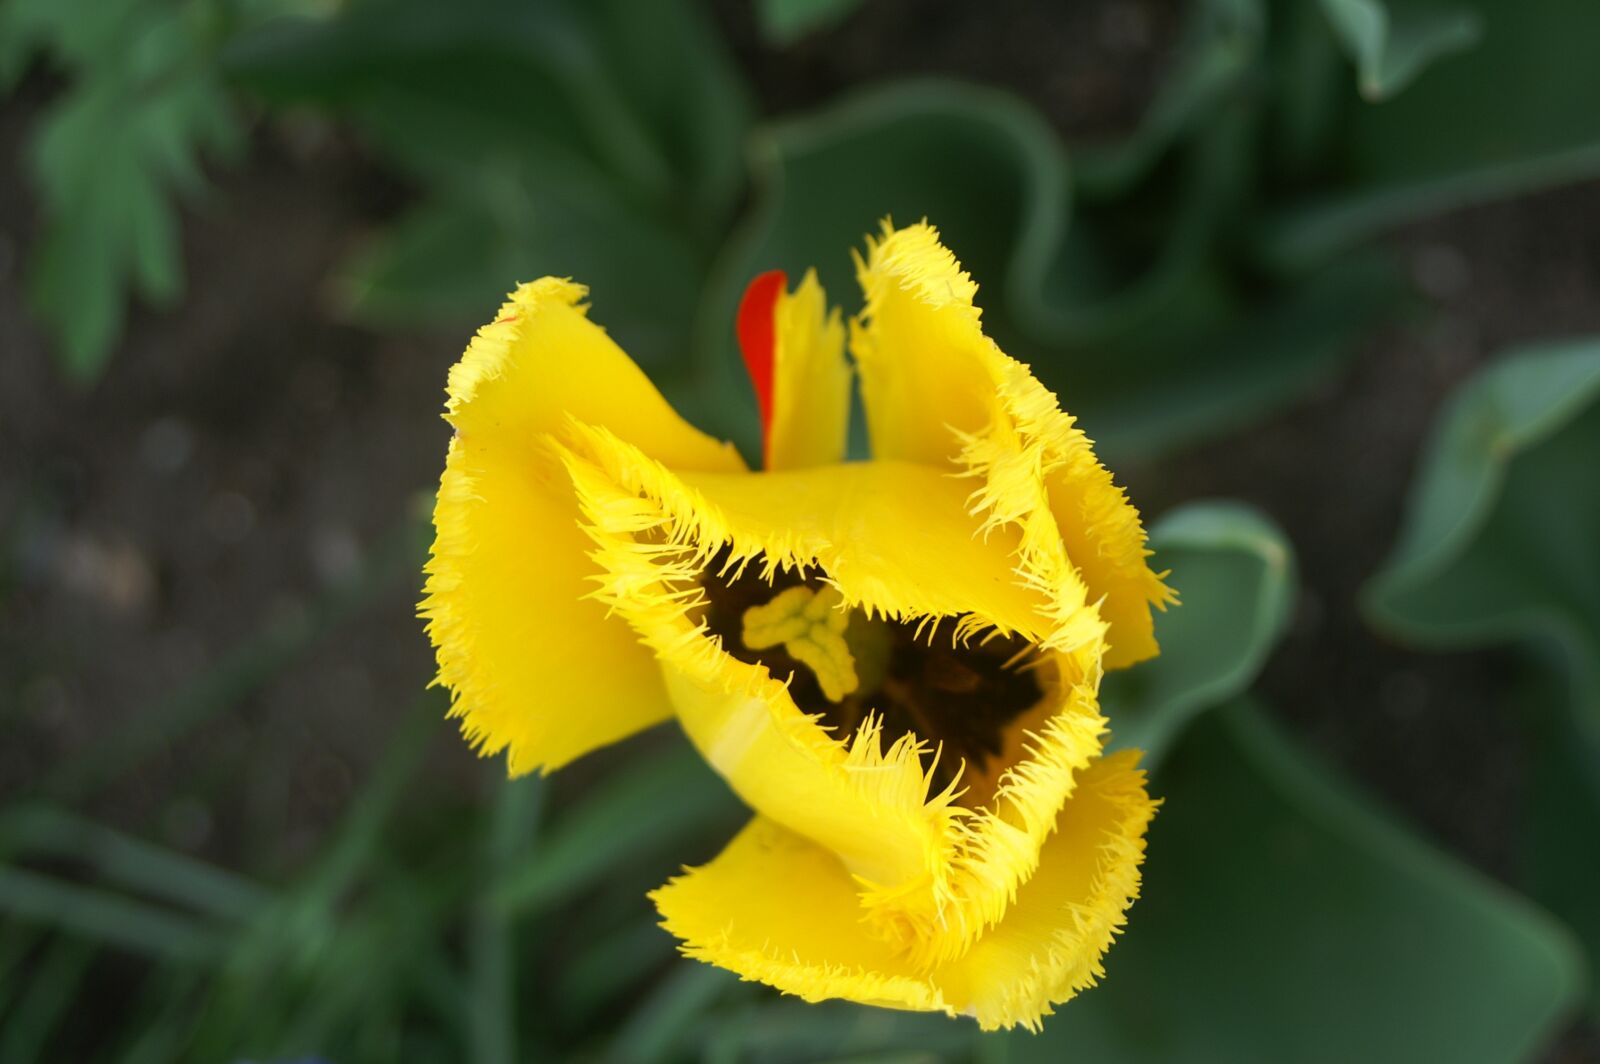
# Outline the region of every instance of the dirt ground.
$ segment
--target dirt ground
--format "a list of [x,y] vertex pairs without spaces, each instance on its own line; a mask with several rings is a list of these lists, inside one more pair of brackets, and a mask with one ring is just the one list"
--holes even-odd
[[[445,374],[472,325],[438,335],[377,335],[339,322],[325,299],[329,268],[404,202],[405,192],[346,138],[300,147],[266,126],[255,131],[243,164],[216,172],[214,192],[185,219],[188,295],[176,309],[137,309],[107,374],[87,390],[64,383],[24,310],[23,265],[38,228],[21,153],[25,135],[52,87],[30,81],[22,100],[0,110],[0,542],[9,554],[0,563],[0,795],[22,794],[50,766],[166,702],[174,690],[267,627],[301,624],[319,596],[352,576],[437,479],[448,431],[438,418]],[[1285,527],[1299,555],[1305,588],[1292,631],[1266,672],[1259,691],[1290,726],[1442,845],[1496,877],[1511,875],[1525,751],[1510,711],[1510,663],[1499,654],[1414,654],[1375,638],[1356,613],[1353,595],[1392,543],[1422,440],[1445,394],[1488,357],[1524,340],[1600,330],[1600,181],[1442,217],[1390,238],[1433,311],[1371,336],[1335,383],[1257,426],[1168,460],[1117,471],[1149,516],[1187,499],[1224,494],[1254,503]],[[417,581],[400,579],[308,653],[248,689],[241,705],[100,794],[97,811],[118,823],[151,825],[169,843],[234,862],[274,839],[271,860],[291,867],[339,811],[399,713],[432,675],[415,608]],[[1001,82],[1022,91],[1068,134],[1096,136],[1129,126],[1175,38],[1177,4],[1087,5],[1042,28],[1040,8],[1013,0],[978,13],[969,5],[876,5],[849,27],[777,58],[757,48],[747,18],[731,3],[718,8],[767,109],[803,107],[852,84],[894,74],[943,72]],[[256,769],[232,801],[176,800],[162,785],[179,766],[204,765],[222,781],[247,758]],[[441,786],[471,787],[473,762],[462,743],[436,749]],[[1600,1060],[1600,1033],[1574,1029],[1549,1059]],[[1076,64],[1048,46],[1082,32]]]

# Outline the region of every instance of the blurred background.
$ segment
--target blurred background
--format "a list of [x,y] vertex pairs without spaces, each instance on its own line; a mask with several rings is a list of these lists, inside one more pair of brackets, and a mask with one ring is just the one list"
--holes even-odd
[[[0,0],[0,1061],[1342,1061],[1600,1061],[1600,478],[1600,6],[1589,0],[1001,0],[983,5],[927,0]],[[501,761],[476,761],[445,716],[415,605],[448,428],[439,420],[446,369],[513,283],[550,272],[586,281],[602,322],[692,420],[751,449],[758,426],[730,327],[740,290],[759,269],[817,267],[833,301],[859,308],[848,252],[885,216],[932,220],[977,280],[989,330],[1059,393],[1143,511],[1184,605],[1160,620],[1164,656],[1105,684],[1116,742],[1146,748],[1165,807],[1152,831],[1144,892],[1098,986],[1031,1034],[979,1037],[970,1023],[841,1005],[809,1006],[677,957],[644,892],[719,850],[744,814],[669,726],[594,755],[552,778],[506,782]]]

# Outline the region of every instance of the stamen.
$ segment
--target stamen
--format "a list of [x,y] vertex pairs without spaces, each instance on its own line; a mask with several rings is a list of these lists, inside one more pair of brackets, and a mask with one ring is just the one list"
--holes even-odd
[[854,660],[844,636],[849,620],[842,597],[835,588],[824,586],[819,592],[805,586],[796,586],[780,592],[768,604],[748,608],[742,616],[742,639],[747,648],[758,651],[782,645],[786,653],[811,668],[825,697],[832,702],[838,703],[859,687]]

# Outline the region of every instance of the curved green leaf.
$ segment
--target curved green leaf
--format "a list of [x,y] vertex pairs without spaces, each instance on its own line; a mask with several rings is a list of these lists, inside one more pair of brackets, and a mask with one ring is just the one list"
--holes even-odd
[[1478,13],[1467,9],[1412,3],[1401,0],[1321,0],[1322,9],[1333,30],[1357,67],[1360,91],[1367,100],[1378,101],[1393,95],[1410,83],[1429,64],[1440,57],[1474,46],[1482,34],[1482,20]]
[[340,7],[331,17],[283,21],[236,42],[226,55],[233,80],[279,105],[308,104],[333,110],[356,124],[384,153],[428,187],[431,197],[346,264],[340,286],[347,307],[360,318],[380,322],[477,322],[512,284],[544,274],[576,277],[593,287],[597,315],[640,362],[658,366],[683,355],[701,281],[744,183],[741,146],[752,111],[747,92],[699,5],[686,0],[641,5],[621,0],[527,4],[512,0],[474,0],[443,6],[420,0],[378,0]]
[[773,46],[784,47],[813,32],[830,28],[847,19],[861,4],[862,0],[758,0],[755,9],[763,38]]
[[740,808],[725,786],[685,741],[655,751],[638,766],[614,773],[592,788],[577,805],[554,817],[537,851],[511,864],[491,898],[495,906],[521,915],[537,911],[570,897],[613,874],[617,868],[646,853],[672,849],[673,845],[720,827],[729,834],[741,818]]
[[1290,744],[1260,713],[1238,705],[1194,727],[1156,782],[1166,802],[1152,827],[1143,896],[1130,912],[1127,930],[1106,958],[1106,981],[1047,1020],[1042,1034],[1008,1036],[1012,1062],[1075,1060],[1153,1061],[1316,1062],[1449,1060],[1458,1064],[1505,1064],[1526,1059],[1554,1033],[1579,995],[1583,969],[1570,938],[1542,913],[1398,827],[1343,781]]
[[426,177],[463,176],[486,158],[516,157],[538,178],[579,190],[596,182],[696,217],[724,210],[741,181],[737,145],[748,119],[749,101],[729,59],[695,5],[684,0],[640,6],[621,0],[527,4],[509,0],[468,0],[445,7],[420,0],[378,0],[339,8],[331,17],[279,21],[232,43],[225,56],[230,77],[274,102],[335,106],[370,130],[396,159]]
[[1004,93],[946,82],[918,81],[867,91],[817,113],[758,129],[752,149],[761,196],[713,271],[697,329],[702,407],[713,429],[749,442],[755,433],[730,326],[743,286],[754,273],[777,266],[796,274],[815,266],[832,300],[852,312],[859,304],[849,253],[886,218],[933,221],[965,267],[981,283],[986,325],[999,342],[1069,398],[1069,406],[1109,451],[1149,451],[1247,417],[1326,371],[1392,291],[1392,274],[1367,262],[1346,263],[1269,296],[1224,268],[1219,249],[1247,176],[1251,143],[1248,115],[1229,107],[1210,117],[1184,147],[1177,193],[1149,207],[1075,211],[1065,149],[1034,110]]
[[198,959],[215,950],[220,937],[203,922],[115,891],[89,887],[16,867],[0,867],[0,912],[12,919],[59,926],[95,941],[119,946],[160,958]]
[[30,264],[29,293],[32,310],[51,331],[62,369],[81,382],[92,381],[101,372],[120,334],[130,290],[155,304],[170,305],[183,287],[175,197],[201,187],[200,158],[231,154],[239,140],[229,101],[215,69],[210,29],[176,5],[130,0],[84,5],[19,0],[0,6],[0,38],[6,41],[0,61],[0,88],[19,73],[33,50],[45,51],[69,73],[72,84],[46,111],[30,150],[33,184],[40,200],[44,224]]
[[1570,675],[1583,728],[1600,737],[1600,552],[1600,491],[1595,490],[1595,457],[1600,454],[1600,337],[1528,348],[1507,356],[1468,381],[1452,399],[1430,440],[1396,550],[1364,591],[1364,606],[1373,625],[1398,636],[1436,646],[1468,646],[1508,640],[1548,644],[1560,652]]
[[753,274],[776,266],[796,277],[814,266],[830,300],[852,313],[860,306],[850,255],[886,216],[907,222],[926,217],[934,221],[976,278],[1002,292],[1012,271],[1036,272],[1061,232],[1067,205],[1067,168],[1060,144],[1036,113],[1004,93],[927,80],[861,94],[817,114],[756,128],[749,149],[760,195],[714,265],[696,325],[697,385],[689,399],[699,425],[749,444],[759,438],[754,409],[733,343],[732,323],[743,288]]
[[498,783],[498,796],[483,851],[484,881],[470,917],[468,947],[470,990],[468,997],[473,1059],[488,1064],[511,1064],[520,1058],[517,1049],[516,1001],[519,989],[516,980],[515,929],[505,910],[491,900],[495,886],[520,855],[537,848],[537,828],[548,783],[542,776]]
[[698,1017],[707,1012],[717,999],[729,994],[749,991],[734,974],[723,969],[685,959],[674,967],[668,975],[642,996],[619,1025],[604,1056],[605,1060],[632,1061],[647,1064],[682,1059],[681,1046],[689,1036]]
[[474,322],[485,318],[517,280],[546,275],[572,276],[592,285],[597,318],[638,361],[663,378],[673,356],[680,355],[705,264],[705,255],[683,234],[661,224],[659,219],[619,202],[579,203],[550,188],[530,190],[531,177],[513,165],[487,164],[467,187],[446,187],[381,232],[342,264],[334,285],[340,302],[353,317],[379,327]]
[[1186,505],[1164,516],[1151,528],[1150,539],[1157,566],[1170,570],[1169,583],[1178,590],[1182,604],[1156,616],[1156,634],[1163,650],[1159,657],[1128,670],[1107,674],[1102,687],[1102,703],[1111,722],[1114,746],[1144,749],[1148,766],[1158,764],[1182,730],[1198,713],[1235,697],[1249,687],[1283,633],[1292,605],[1294,573],[1293,550],[1281,531],[1259,512],[1236,502],[1205,502]]
[[1075,152],[1077,186],[1085,199],[1104,200],[1127,192],[1146,179],[1165,153],[1187,135],[1207,124],[1209,117],[1226,108],[1246,86],[1260,57],[1266,16],[1260,0],[1210,0],[1190,6],[1183,40],[1175,51],[1174,63],[1132,135],[1108,143],[1085,146]]
[[1338,175],[1339,182],[1278,213],[1265,228],[1264,250],[1268,260],[1281,264],[1314,262],[1394,224],[1475,203],[1579,180],[1600,172],[1600,67],[1593,60],[1594,41],[1600,40],[1600,5],[1578,0],[1450,0],[1461,25],[1444,39],[1464,40],[1466,19],[1482,23],[1482,39],[1470,50],[1439,59],[1401,94],[1378,105],[1365,104],[1349,92],[1327,155],[1319,160],[1314,176]]
[[24,855],[75,859],[88,863],[102,877],[122,887],[143,891],[210,917],[227,920],[247,917],[269,901],[270,893],[251,879],[187,855],[126,834],[65,809],[45,804],[15,804],[0,817],[0,846],[10,860]]
[[1405,527],[1391,558],[1365,589],[1364,604],[1372,624],[1398,637],[1429,645],[1458,648],[1512,640],[1556,664],[1554,690],[1517,700],[1533,736],[1534,761],[1523,843],[1524,868],[1530,892],[1566,920],[1600,958],[1600,774],[1600,517],[1593,464],[1600,453],[1600,339],[1591,338],[1525,350],[1502,359],[1465,384],[1439,420],[1414,488]]

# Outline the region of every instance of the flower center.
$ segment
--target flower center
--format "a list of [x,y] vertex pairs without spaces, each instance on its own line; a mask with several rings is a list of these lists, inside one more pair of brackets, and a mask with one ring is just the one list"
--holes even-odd
[[790,679],[789,692],[801,712],[817,716],[842,739],[851,736],[870,713],[881,717],[885,747],[909,733],[926,742],[930,749],[943,748],[932,768],[936,788],[951,783],[965,762],[969,774],[983,775],[1004,750],[1007,727],[1046,696],[1033,665],[1039,660],[1035,649],[1022,637],[993,635],[958,643],[943,622],[905,622],[869,617],[864,611],[846,609],[839,593],[815,572],[778,571],[769,583],[755,560],[736,573],[721,576],[726,556],[720,553],[705,570],[706,622],[710,634],[720,638],[724,651],[743,662],[764,665],[776,679]]

